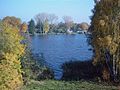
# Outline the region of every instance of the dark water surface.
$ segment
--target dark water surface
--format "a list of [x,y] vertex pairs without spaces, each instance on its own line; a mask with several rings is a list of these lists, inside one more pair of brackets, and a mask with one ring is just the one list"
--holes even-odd
[[92,51],[88,50],[89,49],[92,47],[89,45],[88,45],[86,36],[83,34],[77,34],[75,35],[47,35],[35,36],[31,37],[32,41],[32,46],[31,44],[33,52],[34,53],[39,53],[37,54],[43,53],[43,54],[45,58],[45,60],[48,66],[53,69],[54,73],[55,79],[60,79],[62,75],[62,71],[61,66],[64,62],[69,61],[74,61],[79,60],[83,61],[84,60],[88,60],[92,58],[92,53],[93,55]]

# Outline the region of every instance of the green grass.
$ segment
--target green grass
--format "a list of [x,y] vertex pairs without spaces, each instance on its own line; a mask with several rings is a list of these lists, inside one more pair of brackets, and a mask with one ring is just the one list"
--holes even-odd
[[41,81],[32,81],[26,86],[24,86],[22,90],[118,90],[118,88],[114,86],[109,86],[99,85],[95,83],[91,82],[83,81],[70,81],[66,82],[68,81],[63,81],[49,80],[45,80]]

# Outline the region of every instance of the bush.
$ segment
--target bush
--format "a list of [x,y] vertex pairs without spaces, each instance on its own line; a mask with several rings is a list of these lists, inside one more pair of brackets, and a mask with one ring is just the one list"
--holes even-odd
[[32,53],[28,51],[26,55],[21,59],[22,65],[23,74],[24,84],[30,83],[29,82],[31,79],[36,80],[51,79],[53,78],[53,72],[47,67],[46,66],[44,61],[44,57],[42,56],[35,58],[35,57]]
[[53,71],[50,69],[46,67],[44,68],[43,68],[42,72],[37,76],[37,80],[42,80],[49,79],[53,79],[54,77]]
[[62,65],[63,72],[63,76],[62,79],[67,80],[78,80],[83,79],[87,80],[94,79],[97,75],[98,77],[99,73],[96,68],[97,67],[93,66],[92,61],[69,61],[71,62],[67,62]]

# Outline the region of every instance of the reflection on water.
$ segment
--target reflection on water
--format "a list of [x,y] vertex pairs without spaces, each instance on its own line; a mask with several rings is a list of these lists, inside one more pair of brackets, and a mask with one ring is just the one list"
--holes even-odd
[[87,50],[91,48],[92,47],[88,45],[86,36],[83,34],[77,34],[75,35],[49,35],[39,36],[35,36],[31,37],[32,41],[32,49],[33,53],[39,53],[37,54],[43,53],[48,66],[53,69],[55,77],[55,79],[60,79],[62,75],[62,73],[61,64],[62,64],[67,61],[76,60],[87,60],[91,58],[93,53],[92,52],[92,51]]

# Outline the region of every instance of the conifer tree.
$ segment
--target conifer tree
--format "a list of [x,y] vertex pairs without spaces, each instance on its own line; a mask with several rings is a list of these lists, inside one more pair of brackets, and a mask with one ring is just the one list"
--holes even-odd
[[32,18],[29,22],[28,29],[28,31],[30,34],[34,34],[35,30],[35,23],[33,19]]

